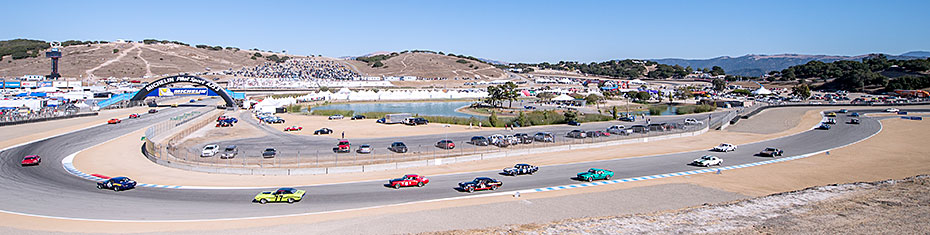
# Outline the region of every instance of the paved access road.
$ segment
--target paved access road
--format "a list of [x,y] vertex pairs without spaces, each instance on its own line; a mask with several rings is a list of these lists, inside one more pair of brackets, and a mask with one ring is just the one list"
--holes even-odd
[[[714,154],[725,159],[724,166],[769,160],[771,158],[752,156],[766,146],[783,148],[788,156],[813,152],[849,144],[872,135],[881,129],[876,119],[863,117],[860,125],[844,124],[848,117],[838,117],[839,124],[830,130],[813,130],[782,138],[740,146],[738,151],[727,153],[714,153],[702,151],[541,167],[536,175],[512,177],[498,175],[497,171],[478,172],[432,176],[430,184],[422,188],[389,189],[383,186],[387,179],[376,181],[297,187],[309,191],[304,201],[293,204],[273,204],[261,205],[250,201],[260,190],[246,189],[212,190],[142,188],[119,192],[95,189],[95,183],[65,173],[60,162],[67,155],[142,128],[149,124],[183,112],[186,108],[168,109],[154,115],[147,115],[141,119],[124,121],[121,125],[104,125],[55,137],[15,148],[0,153],[3,160],[0,170],[0,187],[5,193],[0,195],[0,211],[73,218],[120,220],[177,220],[235,218],[262,216],[273,216],[366,207],[470,195],[454,189],[458,182],[469,180],[477,176],[490,176],[504,181],[501,190],[529,189],[577,183],[570,177],[591,167],[611,169],[616,172],[615,178],[622,178],[667,173],[701,168],[687,165],[691,160],[705,154]],[[44,160],[41,166],[23,167],[18,164],[23,155],[40,154]],[[614,147],[623,152],[621,145]]]

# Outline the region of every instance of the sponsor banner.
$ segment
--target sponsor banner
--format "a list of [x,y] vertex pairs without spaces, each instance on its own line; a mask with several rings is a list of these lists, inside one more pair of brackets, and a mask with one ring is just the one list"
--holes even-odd
[[71,81],[67,82],[68,85],[66,86],[74,88],[81,87],[82,87],[82,82],[78,81]]
[[54,87],[60,88],[64,88],[68,87],[68,82],[66,81],[54,81],[53,84]]
[[38,83],[38,87],[51,87],[53,86],[53,82],[49,81],[45,82],[40,82]]
[[21,87],[21,83],[19,82],[4,82],[4,88],[19,88]]
[[36,88],[37,86],[37,82],[31,81],[25,81],[21,82],[21,87],[28,88]]
[[150,92],[147,96],[169,97],[178,96],[217,96],[216,93],[206,88],[158,88],[157,90]]

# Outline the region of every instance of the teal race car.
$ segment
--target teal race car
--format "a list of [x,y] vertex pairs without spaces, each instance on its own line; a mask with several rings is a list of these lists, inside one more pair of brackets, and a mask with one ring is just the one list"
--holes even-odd
[[592,168],[588,170],[589,171],[578,173],[577,175],[577,179],[586,181],[590,182],[594,180],[602,180],[600,179],[608,180],[612,178],[614,174],[615,173],[609,170],[594,168]]
[[300,190],[292,188],[281,188],[273,192],[271,191],[266,191],[260,193],[254,197],[253,202],[257,202],[263,204],[270,202],[285,202],[292,203],[297,201],[301,201],[306,192],[305,190]]

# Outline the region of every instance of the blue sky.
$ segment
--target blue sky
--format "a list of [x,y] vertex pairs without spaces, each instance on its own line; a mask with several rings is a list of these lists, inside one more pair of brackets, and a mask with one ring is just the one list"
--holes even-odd
[[802,54],[855,55],[877,52],[896,54],[917,50],[930,50],[930,1],[632,1],[256,1],[83,1],[3,0],[4,14],[0,29],[0,39],[27,38],[45,40],[102,40],[155,38],[181,41],[186,43],[257,48],[305,55],[348,56],[380,51],[399,51],[413,49],[441,51],[512,62],[535,62],[569,60],[586,62],[630,58],[708,58],[725,55],[797,53]]

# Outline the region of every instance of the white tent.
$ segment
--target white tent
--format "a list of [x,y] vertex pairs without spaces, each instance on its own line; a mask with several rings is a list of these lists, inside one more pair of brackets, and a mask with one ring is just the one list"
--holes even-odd
[[773,93],[773,92],[763,87],[760,87],[760,88],[750,93],[753,95],[772,95]]
[[575,100],[574,98],[565,94],[562,94],[552,99],[552,101],[568,101]]

